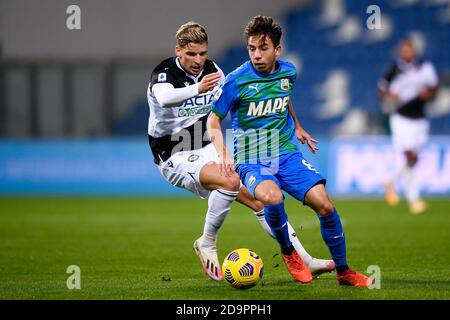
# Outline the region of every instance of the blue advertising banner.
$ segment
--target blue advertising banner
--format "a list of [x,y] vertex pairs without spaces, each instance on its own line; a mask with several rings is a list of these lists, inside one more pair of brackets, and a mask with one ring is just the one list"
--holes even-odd
[[[359,137],[361,138],[337,139],[331,141],[329,152],[329,181],[328,188],[332,194],[338,197],[378,197],[383,195],[384,185],[388,179],[394,179],[399,189],[403,190],[402,182],[399,178],[399,172],[404,164],[405,158],[401,151],[394,149],[388,137]],[[450,136],[433,136],[420,153],[418,162],[415,167],[415,181],[425,196],[450,196]]]
[[74,195],[91,196],[112,195],[135,196],[145,195],[168,196],[188,193],[184,190],[175,188],[163,179],[153,161],[153,157],[149,148],[147,140],[142,139],[124,140],[68,140],[46,141],[40,140],[6,141],[0,142],[0,194],[5,195]]
[[[90,196],[192,196],[188,191],[174,187],[164,180],[155,164],[146,139],[113,139],[109,140],[0,140],[0,195],[7,196],[31,195]],[[312,155],[305,145],[302,150],[306,159],[328,180],[327,189],[335,197],[383,197],[383,185],[388,178],[394,175],[403,160],[402,156],[392,148],[389,137],[360,137],[320,141],[318,154]],[[417,182],[426,196],[450,196],[450,136],[432,137],[421,154],[417,168]]]

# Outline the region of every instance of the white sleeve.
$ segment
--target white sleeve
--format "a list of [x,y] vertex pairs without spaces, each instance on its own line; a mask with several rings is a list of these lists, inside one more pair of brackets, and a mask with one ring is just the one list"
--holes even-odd
[[198,89],[199,85],[197,84],[192,85],[182,88],[174,88],[173,84],[167,83],[158,83],[152,86],[152,90],[153,94],[158,102],[162,107],[170,107],[177,106],[183,102],[198,95],[199,94]]
[[214,62],[213,61],[214,65],[218,71],[221,75],[221,77],[219,81],[219,87],[224,80],[225,78],[225,76],[223,72],[218,65]]
[[428,62],[424,65],[425,73],[425,79],[426,83],[429,87],[433,87],[437,86],[439,81],[438,78],[437,74],[434,67],[432,63]]

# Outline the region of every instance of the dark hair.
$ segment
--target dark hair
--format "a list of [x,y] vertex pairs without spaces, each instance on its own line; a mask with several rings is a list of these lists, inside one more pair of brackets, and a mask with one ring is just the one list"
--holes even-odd
[[277,23],[270,17],[259,15],[251,19],[246,26],[244,34],[247,41],[252,36],[256,36],[261,35],[268,36],[272,41],[275,46],[279,46],[282,34],[282,30],[281,26]]
[[415,45],[413,39],[410,37],[405,37],[403,38],[399,41],[399,45],[397,46],[401,47],[401,46],[406,44],[411,46],[411,47],[415,49]]

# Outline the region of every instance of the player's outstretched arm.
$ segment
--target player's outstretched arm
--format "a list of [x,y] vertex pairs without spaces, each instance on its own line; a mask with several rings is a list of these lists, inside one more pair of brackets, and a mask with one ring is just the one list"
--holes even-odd
[[233,159],[230,155],[224,142],[221,125],[221,119],[215,114],[211,112],[208,118],[207,123],[207,128],[211,141],[219,155],[220,160],[219,167],[219,171],[221,175],[225,175],[225,177],[230,177],[234,170],[234,163]]
[[292,102],[290,100],[288,104],[288,109],[291,116],[294,122],[295,126],[296,135],[299,140],[303,144],[306,142],[308,146],[312,153],[316,153],[318,151],[318,147],[315,144],[319,142],[316,139],[312,138],[310,134],[305,131],[301,126],[295,113]]
[[194,97],[199,94],[199,84],[191,85],[186,87],[180,88],[174,88],[173,84],[167,83],[162,83],[160,84],[155,84],[152,89],[155,97],[161,107],[168,108],[178,106],[185,101]]

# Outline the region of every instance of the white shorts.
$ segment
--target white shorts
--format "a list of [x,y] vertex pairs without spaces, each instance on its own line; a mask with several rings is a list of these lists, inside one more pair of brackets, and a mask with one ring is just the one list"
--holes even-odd
[[219,156],[213,144],[211,143],[201,149],[190,151],[181,151],[176,153],[164,162],[159,165],[160,174],[170,183],[175,186],[189,190],[198,196],[203,199],[208,197],[210,191],[206,189],[201,185],[199,176],[200,172],[204,165],[210,162],[214,162],[218,163],[219,159]]
[[394,114],[390,116],[390,126],[392,133],[392,141],[395,149],[403,151],[410,150],[418,152],[423,148],[428,139],[429,131],[429,121],[423,118],[419,119],[411,119],[398,114]]

